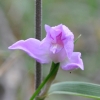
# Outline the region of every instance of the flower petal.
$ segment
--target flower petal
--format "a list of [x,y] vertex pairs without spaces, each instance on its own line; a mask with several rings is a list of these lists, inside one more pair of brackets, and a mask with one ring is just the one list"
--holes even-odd
[[81,57],[81,53],[79,52],[73,52],[73,53],[70,59],[69,58],[69,62],[68,59],[62,63],[61,64],[62,69],[65,70],[70,70],[80,68],[83,70],[84,70],[83,62],[81,58],[79,57]]
[[46,49],[41,47],[41,45],[40,47],[41,41],[38,40],[33,38],[30,38],[26,40],[21,40],[15,43],[8,48],[11,49],[19,49],[24,51],[30,55],[32,57],[38,61],[38,62],[43,63],[47,63],[51,60],[48,58],[48,56],[45,51]]
[[68,57],[71,57],[72,54],[74,49],[74,41],[69,39],[71,38],[69,37],[67,37],[67,39],[63,41],[64,45],[64,47],[66,51]]
[[47,25],[45,25],[45,29],[47,34],[46,37],[47,38],[49,38],[47,39],[53,42],[51,43],[56,43],[56,38],[61,32],[61,28],[62,24],[56,26],[55,27],[51,27]]
[[50,26],[45,24],[45,30],[47,34],[49,34],[51,27]]
[[68,29],[69,28],[64,25],[62,25],[62,38],[64,45],[64,47],[67,53],[67,55],[69,58],[72,54],[74,47],[74,36],[72,32]]
[[74,38],[74,37],[73,33],[69,30],[69,28],[64,25],[62,25],[62,39],[67,37],[70,36],[73,38]]

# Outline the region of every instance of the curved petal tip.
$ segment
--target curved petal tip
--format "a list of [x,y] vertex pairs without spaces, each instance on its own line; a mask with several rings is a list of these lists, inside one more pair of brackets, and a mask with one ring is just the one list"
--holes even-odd
[[82,59],[79,57],[81,57],[81,53],[79,52],[73,52],[73,53],[70,59],[62,63],[61,64],[62,69],[65,70],[71,70],[79,68],[82,70],[84,70],[84,67]]

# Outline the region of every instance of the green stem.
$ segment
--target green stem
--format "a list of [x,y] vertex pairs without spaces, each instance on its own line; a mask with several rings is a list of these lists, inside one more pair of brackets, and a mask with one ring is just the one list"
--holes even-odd
[[[46,83],[38,97],[37,97],[38,99],[37,100],[44,100],[47,95],[48,91],[53,81],[53,82],[56,76],[58,71],[58,68],[55,72],[49,79]],[[51,73],[54,67],[55,68],[55,63],[52,63],[52,65],[49,73]],[[59,67],[58,67],[59,68]]]
[[48,75],[40,85],[35,92],[30,99],[30,100],[34,100],[34,99],[38,94],[47,82],[50,78],[51,76],[52,78],[52,74],[53,75],[57,72],[59,67],[59,63],[55,64],[56,63],[52,63],[51,70],[49,74]]

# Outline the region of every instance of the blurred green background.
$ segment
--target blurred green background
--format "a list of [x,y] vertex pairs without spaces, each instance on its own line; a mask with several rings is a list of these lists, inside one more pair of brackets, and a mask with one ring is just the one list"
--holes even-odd
[[[21,39],[26,39],[35,36],[34,31],[35,26],[34,25],[35,17],[34,19],[35,14],[34,10],[35,6],[34,1],[36,0],[0,0],[0,100],[29,100],[29,99],[32,94],[34,90],[34,85],[35,61],[26,54],[20,51],[12,51],[8,50],[8,46]],[[51,26],[54,26],[62,23],[63,24],[69,27],[69,28],[74,34],[76,39],[79,34],[83,35],[81,37],[75,45],[75,50],[73,51],[78,51],[82,53],[82,58],[84,62],[84,64],[85,70],[83,71],[79,69],[77,70],[69,71],[64,71],[60,69],[56,78],[55,82],[66,81],[82,81],[95,83],[100,84],[100,0],[43,0],[42,5],[42,38],[44,38],[46,33],[45,34],[44,25],[47,24]],[[65,95],[53,95],[49,97],[45,100],[93,100],[81,97]],[[50,65],[43,65],[43,78],[47,75],[49,71]]]

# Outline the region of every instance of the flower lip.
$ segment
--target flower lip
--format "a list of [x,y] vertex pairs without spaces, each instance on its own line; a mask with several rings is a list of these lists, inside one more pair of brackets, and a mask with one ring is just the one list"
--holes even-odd
[[53,54],[57,53],[61,51],[62,48],[63,50],[63,46],[62,46],[58,44],[52,44],[50,48],[50,50]]

